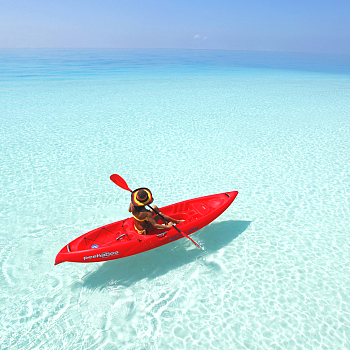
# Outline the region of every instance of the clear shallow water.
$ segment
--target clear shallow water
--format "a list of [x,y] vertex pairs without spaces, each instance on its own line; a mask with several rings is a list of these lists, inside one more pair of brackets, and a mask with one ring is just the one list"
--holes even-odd
[[[155,50],[131,51],[7,51],[0,51],[1,184],[0,189],[0,308],[1,314],[0,347],[24,349],[247,349],[350,349],[350,266],[349,243],[350,191],[350,66],[348,57],[313,56],[282,54]],[[120,173],[131,187],[150,186],[159,206],[203,195],[232,190],[240,192],[235,202],[219,219],[192,236],[206,248],[202,253],[184,239],[141,255],[105,263],[53,265],[56,254],[65,244],[88,230],[128,216],[128,194],[108,180],[111,173]]]

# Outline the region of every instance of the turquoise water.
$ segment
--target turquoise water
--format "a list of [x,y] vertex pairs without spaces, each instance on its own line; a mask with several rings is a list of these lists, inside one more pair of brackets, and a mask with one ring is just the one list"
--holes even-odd
[[[0,203],[0,349],[350,349],[350,225],[350,58],[345,56],[211,51],[148,50],[86,50],[79,51],[1,50],[0,55],[0,168],[1,172]],[[103,263],[53,265],[57,252],[74,238],[96,227],[128,217],[129,195],[108,180],[112,173],[121,174],[131,188],[146,186],[151,188],[158,206],[204,195],[233,190],[239,190],[238,197],[229,209],[211,225],[191,236],[206,249],[200,252],[186,238],[137,256]]]

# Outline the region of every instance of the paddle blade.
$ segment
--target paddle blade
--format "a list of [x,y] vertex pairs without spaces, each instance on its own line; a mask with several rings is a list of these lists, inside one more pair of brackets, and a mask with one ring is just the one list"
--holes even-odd
[[[192,241],[199,249],[204,250],[201,246],[190,237],[189,236],[185,234],[185,237]],[[182,234],[184,234],[183,231]]]
[[131,192],[133,191],[128,187],[128,186],[125,180],[120,176],[116,174],[112,174],[110,177],[111,181],[115,183],[115,184],[123,189],[127,190]]
[[199,249],[204,250],[201,246],[190,237],[185,233],[184,232],[179,230],[176,226],[173,226],[175,229],[183,235],[194,243]]

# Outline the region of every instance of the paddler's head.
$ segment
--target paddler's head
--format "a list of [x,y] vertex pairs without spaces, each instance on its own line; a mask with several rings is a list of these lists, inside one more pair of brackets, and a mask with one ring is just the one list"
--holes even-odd
[[150,204],[154,201],[153,200],[152,194],[150,190],[146,188],[141,188],[134,190],[131,194],[131,200],[134,206],[139,207],[146,206],[144,205]]

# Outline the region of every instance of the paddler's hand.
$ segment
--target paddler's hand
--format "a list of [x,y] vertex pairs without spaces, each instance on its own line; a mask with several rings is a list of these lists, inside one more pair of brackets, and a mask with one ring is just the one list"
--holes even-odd
[[170,228],[175,224],[173,222],[169,222],[164,226],[168,229]]

